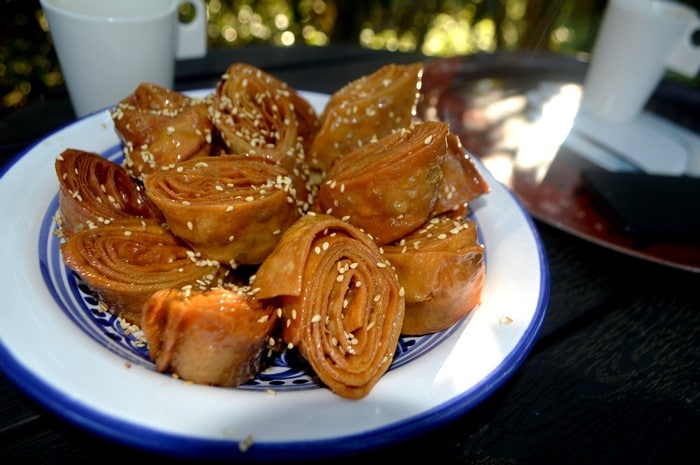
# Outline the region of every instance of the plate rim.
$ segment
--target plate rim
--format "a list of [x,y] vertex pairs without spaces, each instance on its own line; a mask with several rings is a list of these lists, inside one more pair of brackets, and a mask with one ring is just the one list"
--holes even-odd
[[[414,415],[364,432],[328,438],[293,442],[255,441],[255,446],[242,453],[238,448],[238,442],[233,440],[196,437],[158,430],[92,409],[90,405],[81,402],[20,362],[0,337],[0,369],[17,386],[41,405],[65,419],[103,437],[138,448],[168,455],[176,454],[180,457],[211,458],[234,458],[246,461],[289,459],[289,455],[320,458],[372,449],[412,437],[440,426],[462,415],[491,395],[520,367],[532,348],[542,326],[549,300],[550,280],[546,253],[532,218],[514,193],[493,178],[484,167],[480,166],[493,188],[498,189],[511,200],[525,222],[524,226],[533,242],[538,260],[539,282],[535,308],[532,318],[514,347],[489,374],[469,389],[433,407]],[[82,121],[103,114],[104,110],[76,120],[54,131],[31,146],[6,163],[0,175],[0,183],[17,162],[32,153],[38,145]],[[328,95],[316,92],[301,90],[303,94],[327,99]],[[210,92],[211,88],[187,93]]]

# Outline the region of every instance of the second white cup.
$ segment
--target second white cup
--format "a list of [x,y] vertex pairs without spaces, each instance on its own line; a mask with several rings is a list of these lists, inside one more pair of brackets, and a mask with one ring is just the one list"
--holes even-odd
[[[131,93],[141,82],[151,82],[169,88],[174,86],[175,60],[205,56],[207,49],[206,29],[207,25],[206,4],[201,0],[40,0],[42,5],[75,113],[78,118],[113,105]],[[186,1],[195,8],[194,20],[181,24],[178,19],[178,6]]]
[[596,41],[583,89],[582,110],[590,115],[609,122],[624,122],[632,119],[639,114],[666,71],[670,69],[689,77],[695,76],[700,68],[700,46],[693,43],[692,35],[700,29],[700,21],[695,10],[688,6],[676,2],[660,0],[609,0]]

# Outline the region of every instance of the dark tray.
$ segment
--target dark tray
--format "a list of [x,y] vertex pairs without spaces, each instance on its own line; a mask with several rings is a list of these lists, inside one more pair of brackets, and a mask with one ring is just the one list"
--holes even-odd
[[[571,57],[546,53],[518,53],[481,54],[433,61],[426,66],[419,115],[425,118],[437,118],[449,123],[452,130],[460,136],[466,149],[483,162],[496,178],[512,190],[534,218],[584,239],[639,258],[694,272],[700,272],[700,242],[696,237],[687,240],[659,237],[639,237],[629,233],[604,209],[582,181],[581,173],[596,166],[578,153],[557,141],[562,137],[544,128],[543,107],[562,92],[580,91],[588,63]],[[645,109],[697,134],[699,126],[697,111],[700,106],[700,92],[691,86],[665,79],[658,87]],[[516,159],[519,150],[528,137],[538,159]],[[577,107],[562,110],[561,118],[567,118],[576,113],[578,102],[573,102]]]

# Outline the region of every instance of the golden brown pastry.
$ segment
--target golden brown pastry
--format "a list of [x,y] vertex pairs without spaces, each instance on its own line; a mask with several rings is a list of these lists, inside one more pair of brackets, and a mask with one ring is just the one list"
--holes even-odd
[[153,219],[159,222],[164,218],[157,207],[148,199],[143,190],[143,186],[128,175],[120,165],[104,158],[99,154],[76,149],[66,149],[55,159],[55,169],[59,183],[59,208],[61,215],[61,231],[64,237],[68,237],[74,231],[110,223],[116,220],[130,218]]
[[296,205],[291,179],[284,168],[269,159],[262,157],[238,155],[223,155],[214,157],[198,158],[179,163],[174,169],[164,170],[151,174],[144,182],[147,195],[162,211],[172,232],[204,257],[234,266],[242,264],[260,264],[274,247],[285,230],[301,215]]
[[140,325],[142,306],[153,293],[159,289],[190,287],[194,289],[206,289],[220,284],[221,275],[219,263],[201,259],[188,247],[160,225],[149,224],[134,220],[124,220],[77,232],[60,246],[64,263],[81,278],[100,297],[113,313],[132,324]]
[[371,235],[378,245],[387,244],[404,236],[422,225],[431,215],[437,200],[437,189],[443,178],[442,167],[446,154],[446,137],[448,130],[447,124],[439,122],[423,122],[395,132],[346,154],[334,163],[320,187],[316,202],[319,211],[346,220]]
[[438,187],[437,200],[433,213],[435,215],[450,212],[457,218],[465,215],[468,203],[478,197],[489,192],[490,187],[478,169],[472,156],[466,152],[459,138],[456,134],[449,132],[447,136],[447,155],[442,167],[443,179]]
[[296,347],[322,381],[335,393],[345,398],[358,399],[366,396],[390,366],[395,352],[404,315],[404,297],[395,272],[380,253],[378,247],[366,234],[349,224],[330,216],[309,214],[302,217],[286,232],[275,249],[259,268],[250,286],[259,289],[257,297],[261,299],[277,298],[282,309],[282,339],[290,347]]
[[111,114],[117,135],[121,138],[124,144],[124,167],[131,176],[141,179],[158,170],[168,167],[177,162],[200,156],[208,156],[211,150],[212,124],[209,115],[209,104],[206,99],[194,98],[152,83],[141,83],[133,93],[118,103]]
[[211,108],[213,122],[224,144],[232,154],[260,155],[271,158],[285,168],[294,179],[297,197],[306,209],[312,203],[313,186],[309,185],[309,170],[305,162],[305,154],[319,126],[319,120],[315,110],[307,100],[284,82],[252,65],[243,63],[233,63],[218,82]]
[[485,276],[484,246],[478,242],[477,224],[470,220],[442,216],[433,218],[421,228],[393,244],[383,246],[384,256],[394,265],[399,277],[399,281],[405,290],[406,307],[402,330],[402,335],[423,335],[450,328],[479,304]]
[[314,139],[307,157],[307,163],[312,167],[325,172],[329,169],[335,160],[341,156],[364,145],[372,140],[380,138],[397,129],[407,127],[413,119],[418,101],[423,67],[421,62],[403,65],[395,64],[385,65],[374,72],[350,82],[332,94],[321,116],[321,126]]
[[224,142],[232,153],[241,154],[265,154],[281,160],[291,156],[303,156],[304,148],[309,144],[319,127],[318,115],[308,101],[284,82],[252,65],[244,63],[233,63],[218,82],[212,106],[212,119]]
[[269,342],[272,337],[273,345],[276,316],[274,309],[247,295],[240,289],[217,288],[202,292],[191,292],[179,289],[165,289],[155,292],[144,305],[141,329],[148,344],[151,359],[155,361],[156,369],[161,372],[170,372],[181,378],[195,383],[230,387],[241,385],[251,380],[264,365],[266,352],[271,346]]

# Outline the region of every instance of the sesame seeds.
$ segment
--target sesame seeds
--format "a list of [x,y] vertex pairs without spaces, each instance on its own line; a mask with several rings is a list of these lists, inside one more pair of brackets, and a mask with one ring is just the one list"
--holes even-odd
[[238,442],[238,447],[241,452],[245,452],[253,446],[253,438],[250,434],[249,436]]
[[507,326],[512,324],[513,323],[513,319],[511,317],[507,316],[503,316],[499,318],[499,324]]

